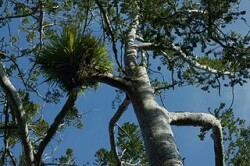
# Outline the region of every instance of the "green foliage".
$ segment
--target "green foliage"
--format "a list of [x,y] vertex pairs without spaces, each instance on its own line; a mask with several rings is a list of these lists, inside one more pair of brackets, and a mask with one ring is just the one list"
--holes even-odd
[[[147,161],[145,151],[143,146],[141,133],[138,126],[132,123],[127,122],[122,125],[122,126],[118,128],[117,143],[117,147],[119,151],[119,155],[121,162],[129,164],[138,164],[142,166],[147,165]],[[115,161],[113,156],[112,156],[111,152],[103,148],[99,150],[98,150],[95,155],[96,159],[95,164],[98,165],[114,165]]]
[[[0,2],[1,15],[0,27],[4,32],[0,40],[0,50],[6,54],[3,60],[6,66],[7,73],[19,91],[25,111],[31,137],[32,145],[36,148],[39,141],[44,135],[48,128],[48,124],[38,112],[42,104],[37,104],[37,98],[33,94],[45,93],[43,101],[58,104],[63,95],[58,89],[50,88],[48,92],[44,92],[45,86],[39,76],[43,74],[50,84],[58,84],[66,93],[77,87],[78,91],[97,86],[96,82],[91,81],[91,76],[111,72],[113,67],[107,53],[107,49],[101,41],[109,45],[111,36],[103,17],[94,0],[81,1],[73,0],[63,0],[58,1],[52,0],[9,0]],[[176,86],[199,85],[203,91],[209,91],[211,87],[220,89],[220,85],[230,86],[243,85],[249,77],[250,60],[249,55],[249,33],[244,36],[236,32],[231,31],[230,23],[239,23],[240,19],[247,24],[246,18],[244,18],[245,11],[240,11],[239,6],[240,1],[234,0],[197,0],[187,0],[183,1],[173,0],[164,1],[160,0],[110,0],[101,0],[102,4],[110,21],[116,46],[121,46],[121,57],[117,58],[123,63],[123,58],[127,32],[130,27],[131,19],[139,13],[139,23],[136,34],[146,42],[151,42],[159,45],[160,49],[166,53],[167,58],[157,49],[147,54],[150,60],[148,66],[153,86],[157,88],[170,86],[173,82]],[[249,161],[249,129],[242,120],[234,117],[231,110],[223,111],[222,105],[217,111],[224,125],[226,142],[230,142],[227,148],[227,159],[228,165],[247,165]],[[138,126],[127,124],[118,129],[117,142],[120,158],[125,162],[139,163],[141,165],[147,165]],[[180,47],[187,56],[193,58],[199,63],[221,71],[231,71],[236,72],[235,78],[229,78],[231,82],[223,84],[226,77],[219,74],[214,75],[190,65],[182,58],[179,53],[171,48],[172,43]],[[78,128],[82,127],[81,116],[76,108],[72,108],[63,123],[69,126],[72,125]],[[97,152],[97,163],[104,165],[115,165],[113,157],[108,150],[103,149]],[[20,143],[16,129],[7,130],[7,140],[11,148]],[[74,160],[73,153],[70,149],[60,159],[62,164]],[[171,80],[164,78],[166,69],[172,74]],[[19,165],[26,165],[23,153],[20,158]],[[10,119],[8,125],[16,127],[15,119]],[[156,62],[161,64],[156,64],[158,72],[151,70]],[[102,38],[98,40],[89,34],[96,34]],[[152,62],[151,56],[155,58],[161,57],[159,61]],[[121,67],[116,75],[123,76]],[[34,62],[39,64],[39,69],[33,66]],[[156,73],[162,75],[160,79],[155,77]],[[0,127],[6,123],[1,119]],[[1,92],[0,96],[1,102],[4,95]],[[59,29],[62,29],[61,33],[57,33]],[[4,129],[0,132],[3,136]],[[142,50],[138,49],[138,53]]]
[[201,65],[205,65],[211,68],[221,71],[225,70],[225,64],[223,64],[223,62],[219,59],[212,59],[207,56],[204,57],[198,58],[197,57],[197,62],[201,64]]
[[95,155],[96,159],[94,165],[105,166],[110,166],[115,165],[115,161],[113,156],[111,152],[103,148],[102,148],[98,150]]
[[226,160],[228,164],[228,165],[232,165],[249,166],[250,160],[250,139],[249,141],[250,133],[250,126],[247,126],[245,120],[239,118],[235,118],[234,113],[232,109],[228,109],[221,113],[221,121],[223,128],[224,139],[226,143],[229,143],[225,152],[226,156]]
[[70,109],[70,110],[67,114],[64,121],[67,126],[71,126],[71,125],[79,129],[83,127],[83,124],[81,120],[82,120],[82,116],[79,112],[78,110],[74,105],[74,107]]
[[52,38],[49,43],[45,46],[40,55],[36,58],[36,62],[39,66],[43,73],[47,81],[53,84],[58,84],[65,91],[70,91],[75,88],[83,89],[89,87],[93,87],[97,85],[95,81],[91,81],[91,76],[92,76],[109,72],[112,72],[113,66],[111,62],[107,53],[106,48],[100,41],[89,35],[85,35],[77,29],[72,27],[65,27],[60,35],[57,35],[56,38]]
[[26,112],[26,118],[29,124],[31,122],[33,117],[36,115],[37,115],[39,109],[41,108],[40,105],[35,103],[30,100],[30,98],[29,93],[24,92],[20,91],[19,93],[21,97],[23,104],[23,108]]
[[[225,147],[225,157],[227,165],[231,166],[249,166],[250,160],[250,139],[249,141],[250,133],[250,126],[247,125],[245,120],[238,118],[235,117],[233,109],[229,108],[230,109],[226,109],[224,103],[221,103],[219,107],[213,110],[214,115],[219,119],[221,120],[221,122],[223,129],[223,138],[226,146]],[[205,137],[206,132],[207,134],[208,129],[204,128],[201,128],[201,132],[199,136],[202,141]]]
[[65,155],[63,155],[57,159],[53,159],[57,162],[57,165],[65,165],[76,166],[75,160],[73,152],[74,151],[70,148],[69,147],[66,151]]
[[40,137],[45,135],[49,127],[48,121],[47,123],[44,119],[40,119],[33,124],[35,124],[33,128],[34,131],[36,135],[40,136]]

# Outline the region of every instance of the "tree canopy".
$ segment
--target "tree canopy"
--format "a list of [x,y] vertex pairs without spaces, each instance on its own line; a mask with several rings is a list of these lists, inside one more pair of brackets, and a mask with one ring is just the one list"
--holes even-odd
[[[0,133],[4,141],[0,150],[1,158],[1,164],[22,165],[35,165],[50,164],[45,159],[44,152],[53,139],[58,138],[58,132],[62,134],[66,127],[71,126],[81,128],[83,124],[82,115],[76,104],[79,95],[83,95],[87,89],[98,89],[101,82],[116,88],[116,97],[113,104],[119,104],[117,112],[110,118],[109,129],[111,150],[103,149],[97,151],[95,165],[124,165],[129,164],[154,165],[183,165],[185,161],[180,154],[175,141],[171,126],[201,126],[200,138],[203,139],[208,130],[212,129],[212,137],[214,142],[215,162],[217,166],[226,164],[245,165],[250,161],[249,127],[245,120],[235,117],[232,109],[234,98],[231,103],[226,105],[222,104],[216,109],[210,113],[180,112],[166,109],[162,96],[169,91],[188,86],[194,86],[206,92],[217,91],[220,97],[222,88],[227,88],[233,91],[236,86],[244,86],[249,78],[250,58],[250,26],[248,18],[250,11],[243,7],[249,5],[248,0],[184,0],[157,0],[153,1],[141,0],[108,1],[90,0],[81,1],[73,0],[2,0],[0,4],[0,26],[2,30],[0,38],[0,105],[1,110]],[[131,103],[139,125],[128,123],[118,126],[118,133],[113,132],[119,119]],[[63,156],[50,161],[54,164],[68,164],[75,165],[74,150],[69,148]],[[57,107],[52,121],[47,119],[44,105],[56,105],[67,99],[61,107]],[[18,154],[13,153],[13,149],[22,145],[22,152]]]

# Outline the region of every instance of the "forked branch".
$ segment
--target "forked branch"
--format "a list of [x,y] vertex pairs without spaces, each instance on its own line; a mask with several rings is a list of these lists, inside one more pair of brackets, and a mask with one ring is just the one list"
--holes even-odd
[[223,142],[222,127],[220,121],[213,116],[214,115],[204,113],[200,113],[182,112],[175,112],[173,113],[169,113],[170,120],[170,124],[172,125],[183,126],[199,126],[207,128],[212,128],[214,145],[215,157],[215,165],[218,166],[224,166],[224,155]]

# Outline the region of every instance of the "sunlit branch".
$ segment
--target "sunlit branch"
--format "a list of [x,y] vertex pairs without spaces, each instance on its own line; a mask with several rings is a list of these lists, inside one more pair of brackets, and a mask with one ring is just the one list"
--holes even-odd
[[112,47],[115,57],[116,62],[119,68],[125,73],[125,71],[123,71],[123,68],[118,59],[118,52],[116,46],[116,42],[112,26],[109,19],[107,14],[105,10],[99,0],[96,0],[96,4],[97,4],[103,17],[105,25],[104,25],[105,27],[103,28],[107,28],[107,32],[106,33],[111,36],[112,43]]
[[207,128],[212,128],[214,145],[215,159],[215,165],[218,166],[224,166],[224,157],[223,138],[222,127],[220,121],[213,116],[214,115],[204,113],[200,113],[182,112],[172,112],[174,113],[169,113],[170,120],[170,124],[172,125],[183,126],[199,126]]
[[110,73],[106,73],[104,74],[98,74],[90,77],[89,80],[90,81],[94,81],[104,83],[117,88],[124,91],[128,91],[129,90],[130,82],[129,80],[121,78],[122,77],[118,77]]
[[144,42],[144,39],[141,37],[137,35],[136,36],[136,40],[141,41],[139,42]]
[[146,67],[147,67],[147,65],[148,63],[146,54],[144,50],[141,50],[141,58],[142,58],[141,62],[141,66]]
[[28,164],[31,164],[34,160],[33,148],[32,147],[29,136],[27,123],[26,122],[26,118],[25,111],[23,108],[22,102],[17,91],[10,81],[5,71],[4,66],[2,62],[0,62],[0,85],[2,88],[9,101],[10,107],[13,110],[18,123],[18,132],[20,136],[20,139],[23,145],[26,158]]
[[137,14],[132,21],[130,25],[130,29],[127,36],[126,50],[125,54],[124,59],[126,70],[127,71],[130,73],[133,73],[134,68],[137,66],[138,66],[137,61],[137,49],[135,44],[134,44],[136,37],[136,29],[139,23],[139,17]]
[[[228,75],[234,77],[234,73],[226,71],[220,71],[212,68],[206,65],[203,65],[197,62],[197,61],[194,57],[188,56],[184,53],[180,47],[173,44],[170,46],[172,47],[170,48],[177,52],[178,52],[181,58],[183,59],[189,64],[195,68],[206,71],[213,74],[217,74]],[[134,48],[140,49],[139,48],[146,50],[162,50],[159,45],[152,43],[140,43],[142,44],[134,45]],[[168,55],[167,54],[163,54],[163,56],[169,59]]]
[[234,76],[234,73],[229,72],[225,71],[224,72],[222,71],[217,70],[209,67],[210,66],[204,65],[203,65],[197,62],[194,57],[188,56],[181,50],[181,48],[173,44],[171,45],[172,49],[173,49],[177,52],[181,54],[179,55],[188,63],[192,66],[199,69],[206,71],[213,74],[220,74],[225,75]]
[[69,95],[67,100],[60,112],[56,117],[54,121],[49,128],[44,138],[40,143],[38,147],[38,150],[35,156],[35,161],[37,166],[40,164],[42,155],[46,147],[49,143],[56,133],[59,127],[62,123],[65,117],[70,110],[74,105],[77,97],[77,93],[75,91],[71,91]]
[[43,31],[44,25],[43,26],[44,18],[44,14],[42,2],[39,2],[39,15],[40,13],[39,20],[39,25],[37,26],[39,26],[38,30],[39,28],[40,40],[40,50],[42,48],[43,44],[43,33],[44,35]]
[[115,138],[114,130],[114,126],[115,126],[117,122],[125,111],[129,105],[130,104],[130,100],[126,97],[123,101],[121,105],[119,107],[117,111],[111,119],[109,123],[109,134],[110,140],[111,152],[115,158],[116,162],[118,166],[121,165],[121,161],[120,161],[116,147]]

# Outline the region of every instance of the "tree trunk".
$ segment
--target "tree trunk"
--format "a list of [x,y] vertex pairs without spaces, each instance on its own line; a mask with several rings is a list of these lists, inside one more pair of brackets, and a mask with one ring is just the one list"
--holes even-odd
[[131,87],[131,91],[129,91],[129,95],[135,111],[140,127],[143,137],[146,150],[148,156],[149,164],[152,166],[182,166],[182,160],[177,149],[172,131],[169,122],[169,118],[167,110],[163,108],[158,105],[154,98],[154,91],[151,86],[149,80],[146,69],[145,67],[140,66],[137,70],[137,78],[133,80],[133,84]]

